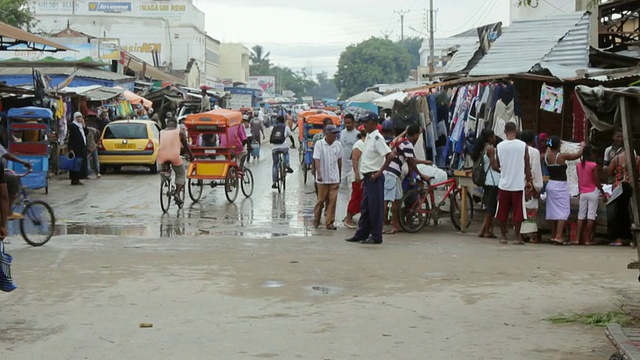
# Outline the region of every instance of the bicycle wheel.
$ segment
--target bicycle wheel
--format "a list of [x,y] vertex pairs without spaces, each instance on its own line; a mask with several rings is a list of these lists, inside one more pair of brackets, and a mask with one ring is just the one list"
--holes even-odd
[[184,203],[186,198],[186,188],[187,187],[183,186],[180,192],[179,196],[181,200],[180,204],[177,204],[179,209],[181,209],[184,207]]
[[402,228],[409,233],[415,233],[419,231],[427,224],[430,217],[430,205],[424,194],[422,194],[420,190],[411,190],[404,195],[401,201],[399,212],[399,222]]
[[241,179],[241,189],[245,197],[247,198],[251,197],[252,194],[254,190],[254,178],[252,173],[250,169],[246,168],[244,170],[244,175]]
[[201,198],[203,191],[203,180],[189,179],[188,187],[189,195],[191,199],[194,203],[197,203]]
[[227,174],[225,178],[225,195],[227,199],[232,204],[237,198],[239,190],[237,178],[237,172],[234,167],[230,167]]
[[[451,220],[455,228],[460,231],[461,229],[461,222],[462,198],[461,200],[462,193],[460,189],[458,189],[450,195],[450,214]],[[466,228],[468,228],[472,221],[474,209],[473,208],[473,200],[471,194],[467,191],[466,203],[467,221]]]
[[169,210],[171,202],[171,190],[170,177],[162,177],[161,183],[160,194],[160,200],[161,206],[163,213],[167,213]]
[[286,174],[287,176],[286,168],[284,165],[284,160],[282,160],[281,159],[279,168],[281,181],[282,183],[282,191],[284,192],[286,189]]
[[303,162],[302,168],[303,174],[304,183],[305,185],[307,184],[308,176],[308,164],[307,166],[306,162]]
[[54,234],[55,228],[55,216],[51,207],[45,201],[32,201],[25,206],[22,212],[23,218],[19,220],[20,232],[23,238],[28,244],[36,247],[41,246],[48,242]]

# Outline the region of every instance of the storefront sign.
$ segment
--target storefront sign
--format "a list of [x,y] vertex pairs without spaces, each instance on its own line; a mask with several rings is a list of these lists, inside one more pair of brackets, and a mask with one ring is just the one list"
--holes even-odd
[[110,12],[129,12],[132,10],[132,6],[130,2],[89,2],[88,7],[89,11]]
[[142,11],[165,12],[185,12],[186,10],[186,5],[182,5],[178,4],[179,5],[163,4],[141,4],[140,6],[140,10]]
[[134,45],[124,45],[123,44],[122,49],[129,52],[144,53],[149,53],[158,52],[160,53],[162,49],[162,44],[160,43],[149,43],[137,44],[137,43]]
[[28,2],[33,6],[33,9],[36,14],[41,13],[67,13],[71,13],[75,10],[76,12],[79,8],[79,5],[77,1],[71,0],[60,1],[50,0],[36,0]]

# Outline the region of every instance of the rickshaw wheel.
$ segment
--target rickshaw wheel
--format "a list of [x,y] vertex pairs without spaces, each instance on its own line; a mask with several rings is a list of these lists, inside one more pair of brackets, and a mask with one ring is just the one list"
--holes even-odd
[[254,178],[252,173],[250,169],[246,168],[244,170],[244,174],[241,179],[241,189],[245,197],[247,198],[251,197],[252,194],[254,190]]
[[621,356],[619,353],[614,353],[614,355],[613,353],[609,359],[610,360],[623,360],[622,354]]
[[188,186],[189,195],[191,199],[194,203],[197,203],[201,198],[203,190],[204,185],[202,180],[189,179]]
[[231,167],[228,172],[225,178],[225,195],[227,199],[232,204],[237,198],[239,190],[237,178],[237,172],[235,168]]

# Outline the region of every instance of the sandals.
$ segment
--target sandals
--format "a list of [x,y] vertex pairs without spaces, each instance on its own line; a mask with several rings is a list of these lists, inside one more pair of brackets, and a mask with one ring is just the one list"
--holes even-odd
[[502,239],[498,242],[500,242],[500,244],[508,244],[508,240],[504,239]]

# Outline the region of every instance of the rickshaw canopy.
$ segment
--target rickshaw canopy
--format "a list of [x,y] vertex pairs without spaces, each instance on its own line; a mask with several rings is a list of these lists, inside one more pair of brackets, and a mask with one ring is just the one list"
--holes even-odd
[[13,108],[9,109],[7,113],[8,118],[33,119],[53,119],[53,113],[50,109],[30,106],[31,107]]
[[319,113],[321,114],[316,114],[306,117],[305,118],[305,122],[308,124],[318,125],[322,125],[324,121],[324,119],[329,118],[331,119],[333,124],[339,127],[342,125],[340,117],[336,115],[324,113]]
[[241,125],[243,120],[241,111],[222,109],[217,109],[208,112],[188,115],[184,123],[188,130],[201,128],[209,126],[224,127],[228,128]]

